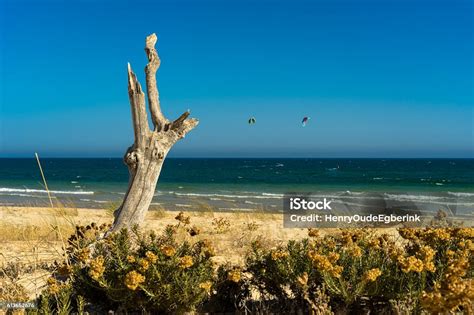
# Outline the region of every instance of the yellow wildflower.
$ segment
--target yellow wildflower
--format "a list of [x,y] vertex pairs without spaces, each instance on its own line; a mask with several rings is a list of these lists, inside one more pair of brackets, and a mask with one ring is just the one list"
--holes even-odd
[[436,253],[430,246],[425,246],[427,245],[420,247],[420,251],[424,261],[424,269],[427,271],[434,272],[436,269],[433,261]]
[[143,270],[141,271],[145,271],[148,270],[149,266],[149,261],[146,259],[139,259],[138,263],[140,267]]
[[131,290],[136,290],[138,286],[144,282],[145,281],[145,277],[136,271],[131,271],[125,276],[125,280],[124,282],[127,287]]
[[474,242],[470,240],[465,240],[467,241],[460,241],[458,244],[458,245],[461,249],[471,251],[474,255]]
[[175,248],[169,245],[163,245],[161,248],[161,252],[166,256],[170,257],[174,256],[176,252]]
[[233,282],[238,283],[241,279],[241,271],[239,269],[235,269],[233,270],[228,272],[227,279]]
[[381,240],[377,238],[373,238],[369,240],[367,244],[369,248],[375,249],[379,249],[381,244]]
[[328,258],[330,262],[334,264],[335,263],[339,260],[340,256],[338,253],[334,252],[330,252],[328,255]]
[[330,238],[324,238],[321,243],[322,246],[325,246],[329,248],[333,248],[337,245],[334,239]]
[[150,251],[147,251],[145,255],[150,263],[154,264],[157,260],[158,259],[157,255]]
[[322,271],[327,271],[331,269],[332,267],[332,265],[328,258],[325,256],[313,251],[310,251],[308,254],[309,257],[313,262],[316,268]]
[[448,240],[451,238],[451,234],[449,232],[450,230],[446,228],[438,228],[434,229],[428,228],[430,229],[426,229],[426,232],[424,237],[425,239],[433,241],[433,242],[437,240]]
[[93,260],[91,261],[90,266],[89,274],[94,280],[98,280],[103,274],[103,273],[105,270],[104,261],[104,257],[102,256],[98,256]]
[[379,268],[375,268],[368,270],[364,275],[363,279],[367,282],[372,282],[376,281],[376,280],[382,273]]
[[453,253],[448,259],[448,266],[442,280],[436,284],[431,292],[423,292],[421,303],[424,309],[432,313],[454,313],[462,309],[469,312],[465,314],[472,314],[469,311],[474,309],[474,280],[464,278],[470,265],[467,256],[467,252]]
[[79,261],[84,263],[88,261],[90,256],[90,249],[88,248],[84,248],[78,253],[78,257]]
[[474,228],[470,228],[467,227],[463,228],[459,228],[459,230],[457,232],[457,236],[461,238],[468,239],[474,239]]
[[210,293],[210,292],[212,286],[212,282],[210,281],[205,281],[207,282],[200,283],[199,287],[204,290],[208,293]]
[[136,260],[134,256],[130,255],[127,256],[127,261],[130,263],[134,263]]
[[272,251],[271,254],[272,260],[279,260],[285,258],[289,255],[288,253],[282,250],[275,250],[277,251]]
[[[339,278],[342,272],[342,267],[337,265],[333,265],[333,264],[328,256],[322,255],[314,251],[310,251],[308,254],[309,257],[312,261],[315,268],[322,272],[326,272],[330,274],[331,276]],[[337,254],[333,252],[331,260],[332,259],[333,261],[335,258],[339,258]]]
[[193,264],[193,258],[191,256],[187,255],[180,258],[179,267],[183,269],[185,269],[190,268]]
[[48,286],[48,292],[53,295],[58,293],[60,289],[60,286],[57,280],[53,278],[48,278],[47,282]]
[[356,258],[358,258],[362,256],[362,249],[357,245],[352,245],[347,248],[347,253],[353,257]]
[[450,249],[446,250],[446,256],[449,258],[447,259],[454,257],[455,253],[453,250],[448,250]]
[[409,271],[418,272],[422,272],[424,268],[424,266],[423,261],[418,258],[414,256],[410,256],[406,258],[404,257],[400,257],[398,261],[401,266],[402,271],[406,273],[411,272]]
[[394,244],[391,244],[391,245],[387,247],[385,251],[392,260],[396,261],[400,259],[404,254],[404,252],[401,248]]

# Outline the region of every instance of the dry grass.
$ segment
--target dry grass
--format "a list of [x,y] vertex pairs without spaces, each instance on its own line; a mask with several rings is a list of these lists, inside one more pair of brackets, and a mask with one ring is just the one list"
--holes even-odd
[[[103,209],[84,209],[59,205],[55,208],[25,206],[27,207],[0,207],[0,269],[13,266],[18,270],[14,277],[10,276],[10,283],[20,283],[26,287],[30,298],[34,298],[45,284],[47,273],[43,267],[63,259],[64,242],[74,231],[76,225],[111,223],[113,219],[112,210],[116,205],[108,205]],[[217,263],[229,262],[233,264],[243,264],[243,258],[252,241],[258,240],[270,247],[275,246],[289,239],[300,239],[306,236],[306,231],[302,229],[282,229],[282,214],[271,214],[260,211],[256,213],[240,212],[218,212],[208,205],[204,204],[198,204],[199,211],[190,211],[185,213],[191,217],[191,226],[199,226],[199,234],[195,238],[211,240],[216,250],[216,255],[213,259]],[[174,211],[166,211],[162,206],[153,206],[148,213],[143,229],[148,230],[162,231],[166,225],[176,223],[175,217],[178,213]],[[214,223],[216,220],[230,223],[225,228],[217,231]],[[181,235],[183,239],[191,236]]]
[[[330,268],[321,263],[326,254],[330,257],[337,248],[331,245],[335,238],[337,244],[347,242],[353,245],[341,245],[336,257],[342,257],[338,278],[341,272],[357,265],[347,257],[360,255],[348,250],[357,248],[361,251],[388,250],[387,246],[378,247],[365,239],[362,234],[373,240],[391,240],[394,254],[395,248],[406,250],[411,256],[399,253],[395,261],[405,269],[405,261],[418,260],[412,252],[414,247],[410,245],[411,238],[415,236],[428,242],[435,248],[441,246],[446,241],[445,233],[454,234],[446,239],[456,244],[456,230],[428,230],[422,234],[413,236],[414,231],[407,229],[400,232],[393,228],[354,232],[329,229],[316,231],[319,236],[315,236],[306,229],[283,229],[283,214],[266,213],[262,210],[255,213],[243,212],[221,212],[205,205],[199,205],[200,211],[190,211],[179,214],[175,211],[167,211],[157,204],[148,213],[142,231],[154,231],[159,235],[169,225],[177,226],[176,239],[178,243],[191,243],[210,240],[215,251],[215,256],[211,258],[215,266],[248,266],[249,251],[258,244],[258,254],[255,259],[253,279],[259,274],[265,282],[269,276],[288,273],[287,263],[281,264],[285,268],[272,270],[269,267],[281,265],[272,262],[292,256],[291,262],[299,262],[306,266],[312,258],[318,267],[312,269],[331,273],[323,268]],[[62,262],[68,258],[64,256],[67,237],[75,230],[77,225],[85,226],[93,222],[97,225],[112,223],[111,205],[106,209],[81,209],[59,206],[55,208],[29,207],[0,207],[0,252],[0,274],[1,286],[10,288],[7,292],[14,295],[11,299],[21,300],[34,299],[45,289],[47,278],[56,267],[55,261]],[[358,296],[358,291],[348,295],[345,287],[352,288],[352,283],[364,283],[351,276],[343,282],[334,282],[332,278],[324,278],[331,294],[342,297],[349,302],[354,302]],[[371,264],[369,258],[381,256],[367,254],[357,262],[370,264],[363,273],[372,272],[367,279],[375,279],[388,270],[386,266],[377,262]],[[310,248],[322,247],[321,252],[292,250],[299,244],[305,244],[308,235],[315,238],[314,243]],[[425,299],[436,297],[429,289],[422,297]],[[297,282],[306,283],[308,279],[295,274]],[[467,229],[462,233],[472,235],[472,230]],[[402,301],[398,301],[397,308],[403,309]],[[396,280],[384,279],[385,283],[390,284]],[[419,296],[423,286],[414,291]],[[324,246],[328,246],[329,253],[324,252]],[[340,289],[337,285],[341,285],[344,290]],[[299,268],[289,268],[294,271]],[[363,274],[357,271],[355,275]],[[464,283],[460,277],[459,283]]]

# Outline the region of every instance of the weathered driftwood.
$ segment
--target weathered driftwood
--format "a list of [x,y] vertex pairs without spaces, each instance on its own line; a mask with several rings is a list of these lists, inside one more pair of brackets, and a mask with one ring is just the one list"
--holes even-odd
[[146,38],[145,50],[149,62],[145,68],[148,103],[154,127],[151,131],[148,122],[145,97],[139,82],[128,63],[128,91],[132,114],[134,133],[134,144],[127,151],[124,157],[124,161],[129,170],[129,183],[128,190],[121,205],[114,213],[115,218],[112,228],[113,232],[125,227],[129,228],[137,224],[141,224],[152,200],[163,163],[171,147],[198,124],[198,119],[188,118],[190,111],[185,112],[177,119],[171,122],[165,118],[161,111],[156,79],[156,73],[160,65],[160,61],[155,46],[157,39],[156,34],[152,34]]

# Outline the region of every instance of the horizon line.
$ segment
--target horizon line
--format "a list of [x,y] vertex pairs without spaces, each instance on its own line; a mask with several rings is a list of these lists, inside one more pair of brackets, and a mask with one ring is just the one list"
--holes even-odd
[[[190,156],[186,157],[178,156],[168,157],[165,159],[474,159],[474,157],[432,157],[428,156],[418,157],[412,157],[408,156],[400,157],[394,157],[380,156],[370,157],[358,156],[354,157],[342,156],[323,157],[319,157],[311,156],[313,157],[301,156],[283,156],[279,157],[269,156],[256,157],[248,156],[238,156],[234,157],[230,156],[221,157],[211,156]],[[123,157],[115,156],[56,156],[42,156],[41,159],[123,159]],[[34,155],[31,157],[25,156],[0,156],[0,159],[35,159]]]

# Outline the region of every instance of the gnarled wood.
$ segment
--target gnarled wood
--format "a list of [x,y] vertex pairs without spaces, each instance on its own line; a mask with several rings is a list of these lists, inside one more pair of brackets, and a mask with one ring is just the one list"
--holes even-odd
[[173,145],[182,138],[198,124],[198,119],[188,118],[190,114],[189,110],[184,113],[177,119],[170,123],[161,112],[158,89],[156,82],[156,72],[159,67],[160,62],[155,46],[157,39],[156,35],[152,34],[146,38],[145,51],[149,61],[145,69],[148,100],[149,107],[154,128],[150,129],[148,122],[145,100],[145,96],[138,81],[129,64],[128,69],[128,90],[132,114],[132,119],[134,131],[134,144],[127,151],[124,157],[124,161],[129,170],[129,187],[122,204],[116,211],[112,231],[116,231],[122,228],[129,228],[137,224],[141,224],[152,200],[164,160]]

